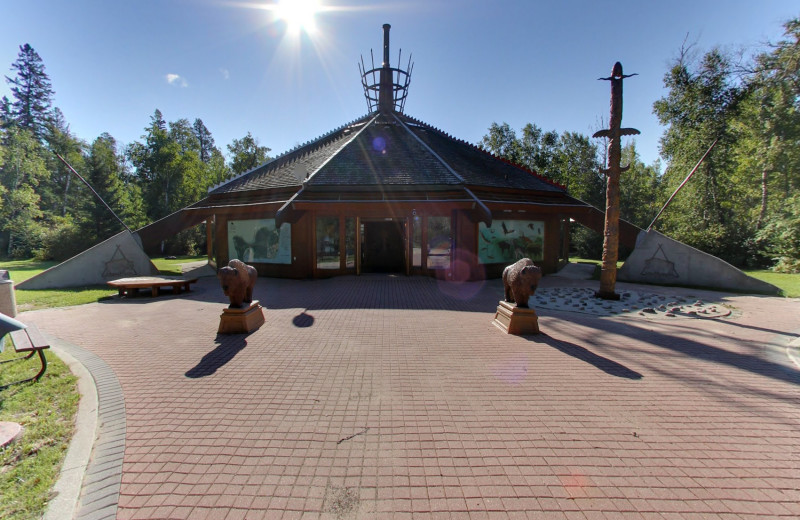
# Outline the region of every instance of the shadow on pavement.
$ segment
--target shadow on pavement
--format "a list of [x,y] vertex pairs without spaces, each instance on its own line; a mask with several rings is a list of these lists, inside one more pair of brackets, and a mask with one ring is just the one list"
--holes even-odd
[[235,335],[217,335],[215,342],[220,344],[215,349],[204,356],[197,365],[185,373],[186,377],[194,379],[208,376],[214,374],[218,369],[226,364],[230,361],[242,350],[247,346],[246,338],[248,334],[237,334]]
[[[670,324],[662,325],[662,330],[648,330],[641,324],[633,324],[628,322],[608,321],[603,324],[604,331],[623,336],[637,337],[646,336],[648,343],[653,345],[696,360],[734,367],[740,370],[796,385],[800,384],[800,371],[790,366],[788,361],[784,364],[780,364],[765,358],[761,355],[763,345],[745,341],[744,347],[757,347],[752,353],[745,353],[737,352],[709,344],[702,341],[701,336],[695,335],[691,339],[680,333],[679,324]],[[726,341],[730,343],[740,343],[735,334],[730,334]],[[720,321],[723,325],[735,327],[739,325],[732,321]],[[676,328],[675,334],[671,334],[668,327]]]
[[313,325],[315,320],[314,316],[304,311],[299,314],[293,318],[292,322],[294,326],[300,328],[304,328],[309,327]]
[[[496,279],[473,282],[445,282],[426,277],[377,274],[346,276],[314,280],[295,280],[260,277],[253,296],[267,309],[297,309],[293,321],[294,327],[307,328],[316,326],[315,311],[333,309],[399,309],[438,310],[492,314],[503,294],[502,280]],[[800,371],[773,362],[758,355],[731,351],[705,342],[698,337],[687,337],[678,324],[663,324],[651,331],[644,321],[605,319],[558,311],[548,311],[548,316],[561,320],[573,321],[606,333],[618,334],[624,337],[646,337],[648,342],[669,351],[699,360],[731,366],[752,373],[797,385],[800,381]],[[544,343],[566,354],[591,364],[615,377],[641,379],[642,375],[616,362],[598,355],[579,345],[544,336],[533,340]],[[223,340],[219,347],[205,357],[198,365],[187,373],[187,377],[201,377],[211,374],[245,347],[243,338],[241,344],[235,345]],[[182,299],[223,304],[227,302],[216,278],[202,278],[188,294],[164,296],[176,302]],[[137,298],[112,300],[106,304],[130,304],[141,305],[161,301],[162,297],[141,296]],[[730,320],[722,322],[737,327],[780,333]],[[673,335],[669,331],[672,326],[678,327]],[[736,341],[735,334],[731,334],[730,341]]]
[[594,353],[586,348],[561,340],[553,338],[541,332],[540,334],[527,337],[531,341],[547,345],[575,358],[590,364],[612,376],[634,380],[642,379],[643,375],[617,362]]

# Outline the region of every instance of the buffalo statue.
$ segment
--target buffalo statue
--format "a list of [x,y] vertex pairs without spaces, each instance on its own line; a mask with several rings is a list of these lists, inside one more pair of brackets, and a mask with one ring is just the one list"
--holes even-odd
[[257,272],[255,268],[237,259],[234,259],[229,262],[228,266],[220,268],[217,275],[220,280],[221,286],[225,295],[230,298],[230,308],[238,308],[242,307],[244,303],[248,304],[252,302],[253,289],[257,278]]
[[542,277],[542,272],[540,268],[534,265],[533,261],[528,258],[524,258],[508,266],[504,269],[502,277],[503,279],[505,301],[511,303],[516,303],[516,306],[522,308],[528,308],[528,300],[535,292]]

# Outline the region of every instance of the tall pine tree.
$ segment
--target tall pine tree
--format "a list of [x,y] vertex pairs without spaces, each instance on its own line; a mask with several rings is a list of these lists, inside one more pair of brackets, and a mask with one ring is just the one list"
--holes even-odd
[[208,163],[211,159],[215,150],[215,142],[210,132],[201,119],[198,118],[194,120],[193,129],[194,134],[199,143],[199,150],[200,158],[203,163]]
[[[115,139],[105,132],[92,143],[86,163],[87,169],[87,180],[103,200],[107,204],[119,214],[120,208],[124,206],[124,186],[120,176],[120,159],[117,152]],[[86,198],[86,210],[88,217],[84,224],[87,234],[91,235],[93,243],[107,238],[124,228],[117,219],[97,197]]]
[[45,135],[51,113],[52,99],[54,92],[42,60],[38,54],[28,43],[20,47],[18,58],[11,66],[16,73],[14,77],[4,77],[10,86],[14,100],[11,105],[12,118],[17,125],[31,132],[40,141]]

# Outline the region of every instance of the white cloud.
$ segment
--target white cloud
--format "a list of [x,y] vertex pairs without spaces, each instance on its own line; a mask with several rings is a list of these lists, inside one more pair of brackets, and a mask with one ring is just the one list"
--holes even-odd
[[167,83],[171,85],[183,87],[187,87],[188,85],[187,81],[179,75],[170,73],[165,76]]
[[229,70],[225,68],[220,68],[219,70],[222,75],[224,80],[228,80],[230,76]]

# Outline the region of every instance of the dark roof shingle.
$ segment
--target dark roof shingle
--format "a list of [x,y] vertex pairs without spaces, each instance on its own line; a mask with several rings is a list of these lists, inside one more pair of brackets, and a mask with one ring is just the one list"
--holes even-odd
[[420,121],[401,114],[370,114],[297,148],[210,190],[211,196],[284,188],[299,188],[304,182],[309,189],[344,188],[353,189],[373,186],[394,187],[398,188],[464,186],[543,192],[552,195],[567,195],[564,188],[532,172],[497,157],[469,143],[454,138]]
[[390,186],[456,185],[462,183],[442,163],[414,138],[394,119],[379,117],[371,122],[361,133],[347,144],[309,180],[308,186],[368,186],[373,185]]

